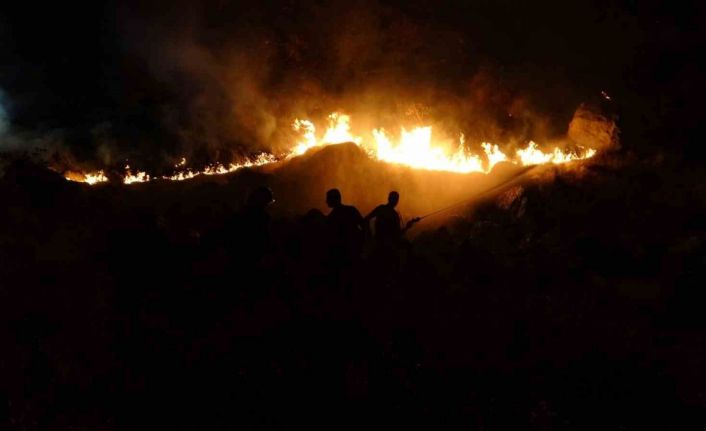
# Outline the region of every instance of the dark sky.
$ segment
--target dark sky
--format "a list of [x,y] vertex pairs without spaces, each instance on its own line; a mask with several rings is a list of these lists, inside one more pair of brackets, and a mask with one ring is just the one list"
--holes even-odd
[[3,104],[14,129],[42,133],[61,129],[63,139],[78,158],[94,159],[101,143],[110,142],[123,150],[154,159],[190,147],[222,148],[266,147],[280,125],[274,118],[339,103],[375,84],[377,92],[391,82],[391,98],[418,98],[424,103],[457,94],[454,110],[470,101],[491,116],[523,105],[561,124],[577,105],[603,89],[613,96],[629,140],[655,142],[668,137],[677,147],[691,152],[693,137],[702,127],[703,49],[702,25],[704,8],[699,2],[647,1],[470,1],[322,2],[281,1],[221,2],[106,2],[85,6],[38,2],[4,2],[0,16],[0,87],[4,93]]

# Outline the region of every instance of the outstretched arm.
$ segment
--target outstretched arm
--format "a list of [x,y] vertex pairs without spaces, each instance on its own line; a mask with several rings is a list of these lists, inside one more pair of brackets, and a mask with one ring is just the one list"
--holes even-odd
[[403,234],[408,230],[412,228],[415,224],[421,220],[421,217],[417,217],[410,219],[406,224],[404,228],[402,229],[401,233]]

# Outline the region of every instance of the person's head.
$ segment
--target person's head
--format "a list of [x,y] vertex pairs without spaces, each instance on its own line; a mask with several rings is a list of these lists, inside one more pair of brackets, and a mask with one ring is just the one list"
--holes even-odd
[[334,188],[327,191],[326,196],[326,202],[329,208],[334,208],[341,205],[341,200],[342,200],[340,191],[338,189]]
[[388,204],[394,208],[398,204],[399,200],[399,193],[396,191],[391,191],[388,196]]
[[263,186],[261,186],[252,191],[248,197],[247,201],[247,205],[251,207],[261,207],[263,208],[270,204],[274,202],[273,194],[270,188]]

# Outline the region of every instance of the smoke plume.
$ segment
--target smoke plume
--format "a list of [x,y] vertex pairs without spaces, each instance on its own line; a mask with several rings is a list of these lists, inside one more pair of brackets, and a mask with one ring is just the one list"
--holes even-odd
[[[184,156],[195,166],[212,162],[226,163],[264,151],[277,153],[290,149],[296,138],[291,128],[294,118],[308,118],[321,125],[332,110],[351,114],[354,130],[382,127],[396,134],[401,126],[433,125],[435,133],[457,139],[462,132],[471,148],[485,140],[510,146],[532,140],[545,143],[564,137],[575,107],[602,88],[609,65],[591,62],[592,75],[586,80],[586,59],[576,50],[596,56],[599,52],[612,61],[631,46],[628,41],[610,51],[587,31],[599,19],[606,20],[605,11],[587,2],[579,7],[548,1],[545,8],[504,1],[468,5],[454,2],[439,4],[366,0],[362,2],[224,1],[191,2],[179,0],[166,4],[154,1],[124,2],[94,9],[90,27],[72,32],[52,31],[59,39],[38,42],[53,52],[56,65],[41,73],[58,75],[41,90],[52,97],[33,97],[31,90],[13,89],[21,100],[25,118],[12,128],[60,137],[63,142],[48,153],[67,152],[57,158],[79,167],[121,167],[128,163],[136,169],[168,170]],[[71,21],[60,24],[50,21],[39,23],[50,30],[71,30]],[[526,16],[522,23],[507,20],[507,7],[520,8],[513,16]],[[20,27],[12,29],[18,41],[23,35]],[[7,131],[6,118],[0,115],[0,127]],[[571,34],[573,39],[562,39],[561,34]]]

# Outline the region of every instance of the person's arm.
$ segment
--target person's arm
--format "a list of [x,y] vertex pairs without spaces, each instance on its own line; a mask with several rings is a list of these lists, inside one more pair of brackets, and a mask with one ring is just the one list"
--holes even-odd
[[377,214],[381,206],[379,206],[374,209],[367,215],[366,215],[364,219],[363,219],[366,224],[373,218],[377,217]]
[[362,217],[361,213],[356,209],[355,210],[355,215],[356,221],[359,227],[360,227],[362,231],[365,231],[365,225],[367,224],[367,220],[366,219]]
[[406,224],[404,228],[402,229],[401,234],[403,235],[407,230],[411,229],[414,225],[415,224],[421,220],[421,218],[420,217],[417,217],[410,219]]
[[381,206],[379,206],[374,209],[367,215],[363,218],[362,222],[362,226],[366,236],[368,236],[370,231],[370,227],[369,223],[372,218],[376,218],[378,214],[378,212]]

